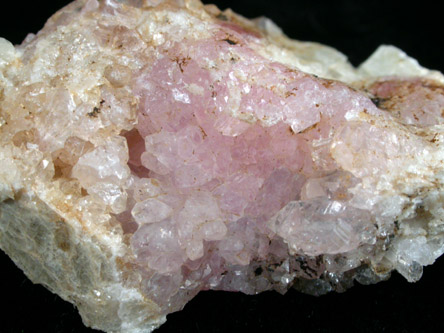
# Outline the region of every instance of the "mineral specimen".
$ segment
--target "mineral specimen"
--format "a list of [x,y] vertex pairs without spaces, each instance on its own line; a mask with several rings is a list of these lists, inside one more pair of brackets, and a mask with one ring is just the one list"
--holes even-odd
[[353,68],[342,54],[326,46],[289,40],[267,19],[249,21],[228,10],[223,12],[211,5],[204,6],[197,0],[77,0],[54,15],[37,35],[31,35],[17,48],[0,38],[0,246],[33,281],[42,284],[77,306],[86,325],[110,332],[150,332],[165,321],[166,314],[177,311],[201,290],[229,290],[252,294],[272,289],[284,293],[290,287],[318,295],[332,290],[343,291],[355,281],[368,285],[387,278],[394,269],[410,281],[418,281],[424,265],[429,265],[444,252],[443,189],[444,161],[444,78],[439,72],[429,71],[394,47],[382,46],[358,69]]

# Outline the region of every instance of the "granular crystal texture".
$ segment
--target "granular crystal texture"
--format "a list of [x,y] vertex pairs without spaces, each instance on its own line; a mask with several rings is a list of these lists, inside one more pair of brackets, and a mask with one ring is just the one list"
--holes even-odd
[[167,314],[179,310],[201,290],[228,290],[253,294],[272,289],[284,294],[291,286],[317,296],[333,290],[344,291],[356,281],[368,285],[388,278],[394,269],[412,283],[421,278],[423,266],[432,264],[444,251],[443,191],[444,173],[444,78],[440,73],[427,70],[394,46],[382,46],[359,68],[353,68],[342,54],[324,45],[288,40],[272,22],[262,17],[253,21],[195,0],[77,0],[54,15],[37,35],[31,34],[17,47],[0,38],[0,246],[33,282],[42,284],[77,306],[86,325],[109,332],[150,332],[164,322]]

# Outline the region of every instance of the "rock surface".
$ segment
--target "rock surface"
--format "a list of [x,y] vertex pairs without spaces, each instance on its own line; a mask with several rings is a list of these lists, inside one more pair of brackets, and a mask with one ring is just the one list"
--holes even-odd
[[18,48],[0,39],[0,122],[1,126],[0,207],[0,246],[33,281],[41,284],[77,305],[86,324],[106,331],[147,332],[162,324],[166,314],[181,309],[198,291],[207,289],[240,291],[251,294],[271,289],[284,293],[290,286],[312,294],[346,290],[355,281],[366,284],[386,279],[394,268],[412,282],[421,278],[422,266],[431,264],[443,251],[442,191],[443,129],[443,76],[425,69],[394,47],[382,47],[356,70],[341,53],[317,44],[289,41],[270,20],[262,19],[253,22],[195,1],[76,1],[52,17],[38,36],[30,35]]

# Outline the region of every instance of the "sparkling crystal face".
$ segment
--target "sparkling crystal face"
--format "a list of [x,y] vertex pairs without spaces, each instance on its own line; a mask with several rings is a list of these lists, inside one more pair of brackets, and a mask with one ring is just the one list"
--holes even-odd
[[[121,294],[148,307],[154,328],[166,314],[178,310],[199,291],[207,289],[237,291],[252,294],[271,289],[284,293],[291,286],[316,294],[343,289],[355,279],[364,283],[380,281],[395,268],[411,282],[420,279],[423,265],[431,264],[444,250],[441,232],[442,187],[444,80],[441,74],[425,70],[394,48],[382,47],[357,71],[337,52],[322,46],[301,51],[303,43],[287,41],[269,20],[253,22],[195,1],[76,1],[52,18],[38,36],[31,35],[17,48],[0,39],[0,81],[2,90],[2,154],[11,173],[2,178],[1,200],[21,191],[40,200],[77,231],[81,244],[90,242],[105,247]],[[109,295],[99,288],[100,295],[87,301],[116,297],[116,302],[132,308],[124,297]],[[121,315],[118,320],[128,321],[131,316]]]

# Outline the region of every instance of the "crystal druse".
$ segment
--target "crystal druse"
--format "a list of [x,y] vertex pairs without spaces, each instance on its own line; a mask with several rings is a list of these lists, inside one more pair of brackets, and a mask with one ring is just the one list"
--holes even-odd
[[382,45],[361,67],[353,68],[339,51],[318,44],[288,40],[272,22],[264,18],[252,21],[196,0],[77,0],[54,15],[37,35],[30,34],[19,47],[0,39],[0,246],[33,282],[42,284],[77,306],[86,325],[109,332],[150,332],[164,322],[167,314],[179,310],[201,290],[228,290],[253,294],[272,289],[282,293],[291,287],[317,295],[333,290],[344,291],[356,281],[367,284],[385,280],[394,269],[412,282],[421,278],[423,266],[432,264],[444,251],[444,76],[440,73],[428,70],[396,48]]

